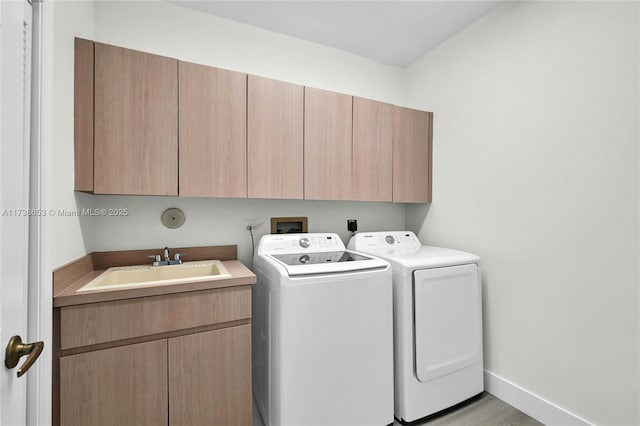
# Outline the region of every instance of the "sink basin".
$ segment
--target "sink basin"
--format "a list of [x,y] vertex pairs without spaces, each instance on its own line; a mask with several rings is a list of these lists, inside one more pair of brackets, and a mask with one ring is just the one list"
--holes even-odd
[[187,262],[177,265],[153,266],[145,265],[110,268],[82,287],[76,292],[82,292],[100,290],[109,290],[133,288],[155,285],[165,285],[214,280],[232,277],[221,262],[217,260]]

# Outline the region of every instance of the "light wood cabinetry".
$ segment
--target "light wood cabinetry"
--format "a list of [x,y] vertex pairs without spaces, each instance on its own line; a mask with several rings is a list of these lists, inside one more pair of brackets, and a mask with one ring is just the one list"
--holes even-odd
[[394,107],[393,122],[393,202],[422,203],[431,202],[432,172],[432,129],[433,113],[421,111],[400,107]]
[[168,339],[169,369],[169,425],[252,425],[251,366],[250,349],[251,328],[249,324]]
[[178,109],[177,60],[95,42],[95,64],[94,193],[101,194],[178,195]]
[[432,134],[433,114],[351,96],[192,63],[80,39],[75,39],[75,190],[104,194],[171,195],[197,197],[239,197],[285,199],[380,201],[385,202],[422,203],[431,201]]
[[77,354],[60,358],[60,391],[61,395],[60,424],[67,426],[76,425],[80,426],[95,425],[153,425],[167,424],[168,415],[167,364],[167,340],[157,340],[148,342]]
[[304,144],[304,185],[305,199],[320,200],[350,200],[352,195],[351,182],[352,154],[352,97],[348,95],[305,87]]
[[362,201],[381,201],[388,202],[392,201],[392,127],[393,105],[357,97],[353,97],[353,130],[352,191],[351,199]]
[[247,173],[246,104],[247,78],[246,74],[185,62],[179,62],[179,191],[181,196],[212,197],[247,197]]
[[54,408],[54,424],[67,425],[164,424],[175,425],[194,424],[219,424],[252,425],[251,388],[251,287],[246,285],[58,307],[54,313],[54,384],[59,382],[59,397],[53,400],[60,405]]
[[248,115],[247,119],[248,135],[247,145],[248,149],[247,165],[248,175],[248,198],[270,198],[303,199],[303,137],[304,87],[270,79],[249,75],[248,80]]
[[251,318],[250,292],[244,287],[224,287],[224,288],[155,296],[77,305],[65,307],[60,312],[61,333],[60,341],[62,350],[67,350],[94,345],[170,332]]
[[88,40],[76,38],[74,46],[75,51],[74,72],[75,77],[74,82],[74,164],[75,168],[74,189],[78,191],[93,192],[94,188],[94,97],[94,43]]

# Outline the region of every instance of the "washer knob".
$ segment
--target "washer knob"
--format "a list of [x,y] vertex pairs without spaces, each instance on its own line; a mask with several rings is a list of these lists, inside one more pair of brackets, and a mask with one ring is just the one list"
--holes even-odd
[[394,244],[395,240],[393,236],[389,235],[388,234],[385,238],[385,241],[389,244]]
[[303,248],[307,248],[310,246],[310,242],[308,238],[301,238],[299,241],[299,245]]

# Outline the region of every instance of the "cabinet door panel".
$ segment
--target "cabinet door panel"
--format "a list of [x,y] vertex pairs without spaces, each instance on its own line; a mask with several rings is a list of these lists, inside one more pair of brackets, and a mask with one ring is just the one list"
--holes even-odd
[[392,119],[393,105],[361,98],[353,97],[353,169],[352,173],[353,185],[352,200],[369,201],[392,201]]
[[252,425],[251,368],[251,325],[240,326],[178,337],[169,339],[169,385],[170,425]]
[[60,357],[60,424],[66,426],[77,425],[81,426],[92,425],[166,425],[168,419],[167,394],[167,340],[159,340],[68,356]]
[[74,47],[75,51],[74,68],[74,164],[75,168],[74,181],[74,190],[79,191],[93,192],[94,188],[94,45],[93,41],[75,38]]
[[352,96],[305,87],[304,148],[304,185],[305,199],[330,200],[351,200],[352,134]]
[[303,199],[303,110],[304,88],[297,85],[254,76],[248,76],[248,194],[249,198],[272,198]]
[[393,202],[400,202],[423,203],[431,202],[432,156],[432,127],[433,113],[421,111],[400,107],[394,107],[393,128]]
[[177,60],[99,43],[95,43],[95,113],[94,194],[177,195],[178,185],[178,139]]
[[180,175],[179,183],[181,196],[221,197],[247,197],[246,157],[246,74],[185,62],[179,62],[179,113],[180,141],[179,145]]

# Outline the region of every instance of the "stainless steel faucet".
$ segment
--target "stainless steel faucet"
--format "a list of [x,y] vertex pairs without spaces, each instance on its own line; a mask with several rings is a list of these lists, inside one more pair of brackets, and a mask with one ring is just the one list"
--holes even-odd
[[154,259],[152,265],[152,266],[156,266],[177,265],[182,264],[181,256],[186,255],[183,253],[175,253],[174,258],[175,259],[171,259],[169,248],[165,247],[163,251],[163,255],[152,255],[148,257]]

